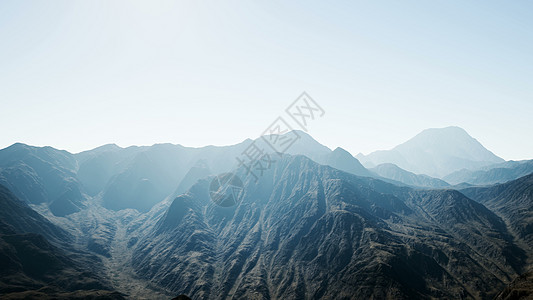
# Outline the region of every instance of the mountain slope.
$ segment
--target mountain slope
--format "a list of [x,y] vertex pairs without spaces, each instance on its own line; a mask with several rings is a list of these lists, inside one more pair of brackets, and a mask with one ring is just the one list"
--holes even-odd
[[[80,278],[82,290],[89,289],[88,282],[99,284],[98,289],[106,288],[105,280],[92,274],[104,274],[113,287],[137,297],[156,291],[162,295],[188,294],[194,299],[212,298],[259,299],[286,298],[389,298],[393,299],[444,298],[491,298],[516,276],[525,272],[532,258],[530,200],[527,180],[516,186],[504,186],[483,196],[483,190],[467,194],[479,203],[454,190],[419,190],[379,180],[341,147],[332,151],[304,135],[301,144],[291,150],[305,153],[314,160],[301,156],[275,155],[276,162],[256,181],[241,167],[236,173],[245,183],[236,206],[223,208],[214,204],[208,192],[213,174],[231,170],[237,165],[236,158],[255,142],[251,140],[233,146],[193,148],[167,144],[125,148],[109,145],[75,155],[52,149],[18,145],[1,155],[5,182],[17,182],[19,173],[25,174],[17,185],[25,192],[44,196],[34,207],[70,233],[58,229],[22,202],[0,201],[1,258],[13,277],[3,279],[5,292],[15,292],[14,297],[23,297],[21,290],[30,289],[35,298],[40,287],[53,287],[47,296],[74,297],[78,288],[62,283],[66,274]],[[404,180],[424,184],[439,184],[439,180],[396,169]],[[52,266],[50,273],[22,254],[33,252]],[[71,200],[80,196],[87,199],[83,208]],[[58,197],[49,198],[50,187],[61,189]],[[28,263],[38,269],[26,273]],[[4,198],[10,200],[14,196],[6,190]],[[47,212],[46,207],[54,211],[55,217]],[[69,189],[72,182],[79,188]],[[70,242],[77,250],[67,247]],[[113,297],[109,290],[103,294]]]
[[325,155],[320,158],[315,159],[318,163],[330,166],[345,172],[360,176],[372,177],[376,176],[370,172],[354,157],[348,152],[342,148],[338,147],[332,152]]
[[0,271],[0,294],[2,299],[18,299],[23,298],[34,299],[38,298],[65,299],[87,297],[115,299],[123,299],[122,295],[109,291],[101,278],[93,274],[91,269],[80,264],[88,258],[78,253],[68,253],[59,246],[72,242],[71,237],[64,231],[51,223],[18,199],[8,190],[0,184],[0,263],[2,267]]
[[276,147],[278,141],[285,141],[292,144],[282,153],[289,154],[295,154],[304,155],[312,159],[322,156],[331,152],[329,148],[321,144],[306,132],[299,130],[295,130],[280,134],[269,134],[261,136],[253,141],[256,143],[263,149],[274,152],[281,152],[279,151],[275,151],[271,146]]
[[[4,185],[8,188],[18,197],[28,203],[40,204],[38,203],[55,204],[51,206],[51,211],[55,214],[59,216],[78,211],[84,206],[83,202],[85,198],[83,195],[81,185],[77,179],[76,175],[77,167],[77,161],[70,153],[49,147],[34,147],[21,144],[15,144],[7,148],[0,150],[0,184]],[[60,206],[68,205],[68,208],[64,209]]]
[[[302,154],[317,160],[323,159],[327,160],[330,154],[336,156],[330,149],[322,145],[307,134],[301,131],[295,131],[279,135],[273,135],[260,137],[255,140],[248,139],[239,144],[228,146],[209,146],[198,148],[185,147],[180,145],[164,144],[158,144],[147,147],[131,147],[123,149],[115,145],[107,145],[74,155],[79,161],[80,167],[78,173],[79,179],[92,196],[101,193],[103,206],[113,210],[133,208],[145,213],[155,204],[177,191],[181,193],[191,186],[200,175],[189,174],[200,160],[203,165],[202,169],[211,170],[201,174],[216,174],[229,171],[238,165],[237,157],[242,157],[244,152],[253,145],[258,147],[263,152],[278,156],[269,145],[280,139],[291,137],[297,137],[294,143],[287,149],[287,153]],[[362,174],[367,171],[361,166],[355,166],[358,162],[354,157],[349,164],[350,168]],[[332,157],[329,161],[334,164],[336,158]]]
[[533,272],[530,272],[523,274],[517,278],[510,284],[500,293],[493,299],[497,300],[516,300],[520,299],[527,300],[533,298]]
[[207,177],[212,174],[212,173],[208,165],[203,161],[199,161],[190,169],[181,181],[176,190],[174,195],[179,195],[186,192],[188,190],[199,180]]
[[413,186],[420,187],[441,188],[451,186],[443,180],[438,179],[422,174],[418,175],[411,172],[406,171],[395,165],[390,163],[385,163],[370,169],[370,171],[374,172],[382,177],[401,182],[408,185]]
[[140,276],[176,293],[186,293],[194,299],[232,297],[237,299],[304,298],[381,298],[407,299],[433,297],[444,298],[485,298],[495,294],[519,272],[514,254],[519,251],[501,219],[482,205],[453,190],[421,191],[398,187],[375,179],[358,177],[326,166],[319,165],[304,157],[283,156],[257,183],[242,170],[238,173],[246,183],[239,195],[240,202],[237,206],[226,208],[216,206],[209,199],[208,190],[209,180],[201,180],[185,194],[177,197],[153,229],[143,234],[135,247],[132,262]]
[[389,150],[376,151],[367,155],[358,155],[357,158],[367,167],[373,167],[383,163],[392,163],[408,171],[418,174],[425,174],[434,177],[441,178],[457,170],[478,168],[487,165],[503,162],[504,161],[482,146],[477,140],[473,138],[465,131],[458,127],[447,127],[445,128],[426,129],[406,142]]
[[509,224],[511,228],[518,237],[527,243],[528,247],[533,248],[533,173],[521,178],[502,184],[486,187],[474,187],[460,190],[466,195],[478,201],[484,205],[490,208],[502,217]]
[[52,241],[59,243],[64,242],[70,242],[72,238],[67,232],[49,222],[48,220],[32,209],[20,200],[4,186],[0,185],[0,220],[9,226],[13,232],[34,233],[41,235]]
[[[248,139],[239,144],[227,146],[210,146],[195,148],[169,144],[157,144],[149,146],[122,148],[113,144],[103,146],[76,154],[72,154],[49,147],[34,147],[21,144],[15,144],[0,151],[0,184],[4,184],[19,197],[30,203],[46,203],[53,214],[62,217],[80,211],[88,197],[98,197],[104,207],[115,211],[132,208],[142,212],[147,212],[157,203],[177,191],[181,193],[191,186],[203,174],[216,174],[229,171],[237,166],[239,157],[252,146],[257,146],[262,152],[277,156],[270,146],[275,140],[293,137],[298,137],[285,152],[289,153],[302,154],[318,161],[323,161],[359,175],[371,175],[349,153],[340,150],[332,151],[302,131],[294,131],[279,135],[262,136],[254,140]],[[190,172],[200,160],[209,172],[194,175]]]
[[74,155],[78,162],[79,166],[77,174],[78,178],[89,195],[94,196],[104,190],[111,178],[121,172],[126,166],[135,154],[141,150],[137,147],[131,147],[124,149],[113,144],[111,145],[106,145],[87,151],[82,152]]

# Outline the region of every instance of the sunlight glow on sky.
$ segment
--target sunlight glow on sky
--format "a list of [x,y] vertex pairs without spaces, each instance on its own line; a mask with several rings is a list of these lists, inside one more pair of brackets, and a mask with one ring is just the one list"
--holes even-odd
[[228,145],[259,136],[301,92],[306,91],[326,110],[325,116],[310,125],[309,134],[332,149],[340,146],[354,154],[392,148],[424,129],[454,125],[462,127],[491,151],[506,159],[533,159],[533,17],[533,3],[526,1],[343,1],[242,1],[1,1],[0,7],[0,148],[19,142],[35,145],[48,145],[77,153],[109,142],[124,146],[167,142],[189,146]]

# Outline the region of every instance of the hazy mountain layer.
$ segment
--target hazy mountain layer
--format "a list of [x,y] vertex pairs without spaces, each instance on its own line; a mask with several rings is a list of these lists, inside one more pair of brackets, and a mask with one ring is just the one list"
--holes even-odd
[[184,192],[199,179],[208,175],[230,171],[239,165],[237,158],[244,160],[251,151],[258,150],[260,154],[269,154],[274,162],[278,155],[272,146],[276,141],[294,138],[294,143],[286,149],[286,153],[303,154],[318,162],[358,175],[379,177],[366,169],[348,152],[340,148],[333,151],[319,143],[306,133],[297,131],[281,134],[261,137],[254,141],[249,139],[239,144],[219,147],[213,146],[193,148],[169,144],[158,144],[151,146],[121,148],[115,145],[107,145],[77,154],[73,154],[48,147],[39,148],[20,144],[16,144],[0,151],[0,181],[26,202],[36,204],[45,203],[54,215],[62,217],[80,211],[85,205],[87,199],[94,197],[106,208],[117,211],[130,208],[145,212],[170,195]]
[[61,151],[50,147],[34,147],[21,144],[15,144],[7,148],[0,150],[0,184],[4,185],[8,188],[18,197],[28,203],[35,203],[33,204],[45,203],[49,204],[51,211],[56,215],[61,216],[78,211],[84,206],[83,202],[85,198],[81,192],[82,188],[76,176],[77,166],[77,162],[73,155],[65,151]]
[[356,157],[366,166],[371,168],[383,163],[392,163],[408,171],[418,174],[425,174],[434,177],[441,178],[455,171],[463,169],[472,169],[504,161],[482,146],[477,140],[473,138],[465,131],[458,127],[445,127],[447,128],[429,129],[425,130],[406,142],[390,150],[385,150],[377,151],[365,156],[361,154]]
[[452,184],[457,184],[466,183],[474,185],[487,185],[507,182],[533,173],[533,160],[527,160],[523,161],[511,161],[487,166],[477,170],[472,170],[462,169],[446,176],[443,179]]
[[[238,166],[237,157],[242,157],[244,153],[252,147],[257,147],[263,153],[270,153],[276,157],[275,150],[268,146],[278,138],[270,136],[253,141],[249,139],[239,144],[228,146],[210,146],[199,148],[192,148],[179,145],[165,144],[154,145],[149,147],[131,147],[124,149],[111,145],[98,148],[74,155],[80,161],[79,178],[90,194],[95,195],[101,193],[103,206],[113,210],[132,208],[145,212],[169,195],[176,191],[183,192],[193,184],[201,175],[216,174],[228,171]],[[296,130],[293,135],[297,137],[291,147],[287,149],[287,153],[294,153],[303,154],[315,159],[325,159],[331,150],[317,142],[307,134]],[[201,161],[203,171],[196,169]],[[292,135],[288,132],[286,136]]]
[[446,181],[434,178],[426,175],[420,174],[420,175],[404,170],[397,166],[393,164],[389,163],[384,163],[386,164],[381,164],[374,168],[371,168],[370,171],[374,172],[382,177],[401,182],[407,185],[418,187],[438,188],[449,187],[450,185]]

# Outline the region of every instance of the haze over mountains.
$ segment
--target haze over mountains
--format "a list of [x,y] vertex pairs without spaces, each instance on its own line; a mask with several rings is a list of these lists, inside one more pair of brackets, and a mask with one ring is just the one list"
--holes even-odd
[[521,177],[525,176],[533,172],[533,160],[527,160],[523,161],[509,161],[480,168],[475,170],[463,169],[452,173],[444,177],[443,179],[452,184],[465,183],[476,185],[486,185],[498,183],[502,183]]
[[367,167],[374,167],[383,163],[392,163],[408,171],[418,174],[424,174],[435,177],[441,178],[455,171],[463,169],[474,169],[493,164],[503,162],[504,160],[483,147],[477,140],[473,138],[464,130],[458,127],[446,127],[448,128],[428,129],[423,131],[411,139],[402,144],[397,146],[390,150],[384,150],[376,151],[365,156],[360,154],[356,157]]
[[370,169],[370,170],[383,177],[398,181],[412,186],[425,187],[441,188],[451,186],[446,181],[435,178],[433,178],[427,175],[421,174],[416,174],[402,169],[396,165],[391,163],[384,163],[375,167]]
[[[170,144],[126,148],[110,145],[75,154],[51,148],[15,144],[0,151],[0,261],[2,265],[0,295],[4,298],[30,297],[112,299],[168,299],[184,293],[194,299],[385,299],[489,299],[498,294],[518,276],[531,270],[533,255],[533,218],[530,214],[533,204],[532,161],[504,162],[458,127],[426,130],[394,149],[355,157],[342,148],[330,150],[302,131],[287,133],[300,137],[285,153],[276,153],[267,142],[284,136],[269,136],[229,146],[194,148]],[[217,174],[234,171],[244,184],[237,191],[237,205],[220,207],[210,199],[210,184]],[[256,178],[235,159],[255,145],[271,158],[271,164]],[[64,284],[70,275],[80,280]]]

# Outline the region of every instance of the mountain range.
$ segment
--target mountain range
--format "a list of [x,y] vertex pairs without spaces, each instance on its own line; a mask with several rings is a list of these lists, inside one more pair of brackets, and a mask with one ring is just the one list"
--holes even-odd
[[[516,274],[521,272],[526,259],[524,250],[517,245],[501,218],[482,205],[453,190],[421,191],[397,186],[375,179],[354,176],[327,166],[322,166],[301,155],[282,159],[257,182],[248,178],[241,193],[239,206],[222,209],[210,201],[207,192],[207,180],[198,182],[189,192],[176,198],[160,220],[135,245],[133,259],[137,274],[170,290],[211,299],[241,298],[272,299],[335,298],[352,297],[358,299],[386,298],[405,299],[432,297],[461,298],[485,298],[495,294]],[[245,176],[246,171],[240,170],[239,175]]]
[[527,160],[523,161],[510,161],[499,163],[476,169],[462,169],[446,176],[442,179],[452,184],[458,184],[465,183],[473,185],[488,185],[507,182],[533,173],[533,160]]
[[[199,299],[488,299],[516,294],[515,287],[526,290],[533,257],[533,186],[531,161],[506,162],[493,154],[459,127],[426,130],[407,142],[392,149],[355,157],[341,147],[332,150],[301,131],[249,139],[235,145],[194,148],[171,144],[122,148],[112,144],[75,154],[49,147],[36,147],[18,143],[0,151],[0,298],[103,299],[170,299],[177,296]],[[235,205],[220,207],[212,199],[213,182],[222,178],[221,174],[235,174],[231,191]],[[255,177],[238,158],[244,159],[251,149],[268,157],[269,166]],[[274,142],[298,137],[282,154],[273,147]]]

